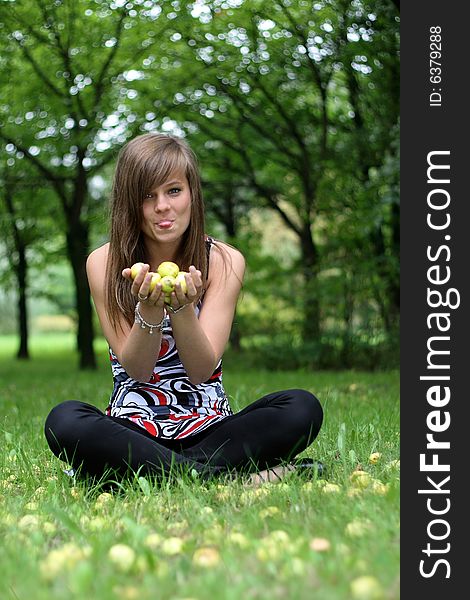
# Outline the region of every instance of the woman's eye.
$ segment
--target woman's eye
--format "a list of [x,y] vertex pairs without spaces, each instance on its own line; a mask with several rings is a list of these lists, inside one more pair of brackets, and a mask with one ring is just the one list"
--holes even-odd
[[[170,195],[174,195],[177,194],[182,191],[181,188],[177,187],[169,189],[167,193]],[[154,199],[155,197],[155,195],[154,194],[150,192],[144,196],[144,199]]]

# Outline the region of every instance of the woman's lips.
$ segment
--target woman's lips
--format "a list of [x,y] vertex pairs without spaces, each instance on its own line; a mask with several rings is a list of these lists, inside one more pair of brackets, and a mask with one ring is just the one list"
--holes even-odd
[[170,228],[173,224],[173,221],[171,220],[163,220],[159,222],[158,221],[157,225],[159,228],[166,229]]

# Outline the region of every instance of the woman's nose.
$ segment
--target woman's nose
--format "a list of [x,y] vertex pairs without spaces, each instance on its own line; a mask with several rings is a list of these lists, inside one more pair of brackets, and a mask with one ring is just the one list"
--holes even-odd
[[160,212],[164,211],[165,210],[169,207],[169,201],[166,195],[162,193],[163,194],[158,194],[155,198],[155,202],[154,207],[155,211]]

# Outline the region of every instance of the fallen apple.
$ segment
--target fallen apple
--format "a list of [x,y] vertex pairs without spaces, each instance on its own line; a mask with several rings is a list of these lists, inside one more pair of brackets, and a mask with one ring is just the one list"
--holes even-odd
[[131,268],[131,275],[132,279],[135,279],[144,265],[142,262],[136,262]]
[[183,294],[187,294],[187,283],[185,278],[186,272],[182,271],[180,271],[176,277],[175,279],[175,283],[180,283]]
[[158,274],[163,278],[169,276],[175,279],[179,272],[179,266],[173,262],[169,261],[165,261],[160,264],[157,269]]

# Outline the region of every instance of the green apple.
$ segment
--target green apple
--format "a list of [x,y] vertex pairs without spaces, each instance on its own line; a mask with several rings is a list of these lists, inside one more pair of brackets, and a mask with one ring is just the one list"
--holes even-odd
[[167,276],[174,278],[178,275],[179,269],[178,265],[173,262],[169,261],[165,261],[158,266],[157,271],[161,276],[163,278]]
[[175,287],[175,278],[171,276],[163,276],[160,282],[164,293],[165,294],[170,294],[174,291]]
[[132,279],[135,279],[144,265],[142,262],[136,262],[131,268],[131,275]]
[[152,278],[150,284],[149,293],[152,293],[156,286],[161,280],[162,279],[160,275],[157,273],[152,273]]
[[180,283],[182,292],[187,295],[187,285],[185,277],[185,275],[189,273],[182,271],[180,271],[176,277],[175,280],[176,283]]

